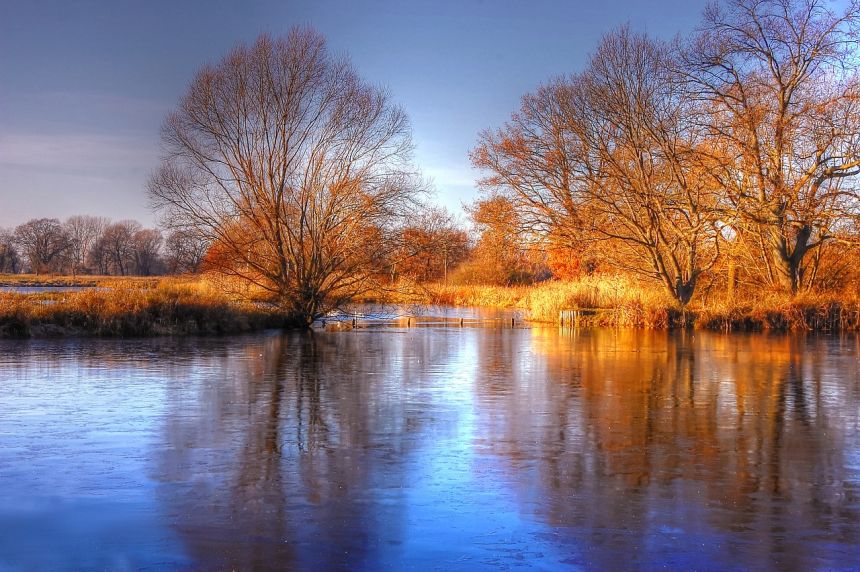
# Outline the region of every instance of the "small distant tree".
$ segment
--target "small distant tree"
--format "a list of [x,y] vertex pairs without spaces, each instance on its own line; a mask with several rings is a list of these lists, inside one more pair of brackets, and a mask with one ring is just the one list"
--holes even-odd
[[61,272],[67,254],[71,247],[71,242],[63,226],[57,218],[42,218],[40,219],[33,219],[16,227],[14,232],[15,240],[27,260],[32,271],[37,274],[44,272]]
[[93,262],[99,267],[102,273],[124,276],[132,273],[135,268],[135,235],[143,229],[138,222],[131,220],[125,220],[108,225],[93,247]]
[[529,283],[540,277],[543,269],[539,250],[535,248],[535,242],[529,239],[531,235],[516,206],[511,200],[503,196],[496,196],[479,200],[466,208],[472,220],[477,236],[475,246],[471,249],[467,261],[461,265],[456,274],[456,280],[463,283],[507,285]]
[[20,258],[17,250],[15,246],[15,240],[14,235],[11,231],[0,229],[0,273],[18,273],[20,270]]
[[134,270],[137,275],[148,276],[162,273],[164,264],[161,255],[161,250],[163,242],[163,238],[161,232],[156,229],[142,229],[135,232],[132,236],[132,249],[134,265]]
[[466,232],[458,226],[453,216],[445,208],[426,208],[415,217],[418,220],[402,229],[400,239],[403,245],[397,257],[396,264],[397,273],[424,282],[436,280],[447,281],[449,272],[465,259],[469,250],[469,238]]
[[106,241],[99,237],[89,250],[86,261],[86,266],[94,273],[101,275],[105,275],[109,274],[109,258]]
[[195,273],[199,271],[203,260],[208,250],[210,245],[206,238],[192,230],[186,229],[182,230],[175,230],[169,233],[164,243],[166,271],[174,274],[187,273]]
[[70,244],[67,257],[73,275],[84,270],[92,247],[110,223],[108,218],[85,215],[76,215],[68,218],[63,225]]

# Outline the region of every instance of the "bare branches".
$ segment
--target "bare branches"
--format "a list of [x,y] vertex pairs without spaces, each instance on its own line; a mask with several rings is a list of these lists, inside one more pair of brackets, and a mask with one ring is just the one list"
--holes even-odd
[[838,14],[822,0],[733,0],[707,8],[703,25],[689,42],[672,45],[658,43],[624,29],[605,37],[583,73],[555,80],[524,98],[520,109],[500,131],[483,133],[471,160],[489,174],[482,182],[484,188],[514,199],[530,232],[563,236],[595,246],[607,244],[607,258],[618,267],[660,280],[681,303],[691,296],[698,276],[714,267],[727,239],[760,249],[755,267],[764,270],[759,277],[792,292],[810,284],[816,273],[805,274],[806,255],[837,237],[837,231],[858,215],[856,178],[860,171],[860,84],[857,47],[860,2],[853,0]]
[[417,197],[416,174],[410,165],[411,146],[410,131],[405,112],[391,103],[387,93],[360,80],[347,61],[329,56],[323,38],[309,29],[295,29],[285,38],[260,37],[252,46],[239,46],[215,66],[202,69],[176,111],[168,117],[162,133],[166,154],[163,168],[150,179],[149,192],[154,206],[163,214],[165,224],[174,229],[193,229],[214,244],[211,259],[214,266],[263,288],[282,307],[307,322],[367,288],[380,269],[382,254],[391,247],[385,239],[386,231],[402,222]]
[[725,10],[715,5],[707,10],[705,21],[684,54],[683,70],[692,96],[706,102],[701,119],[722,155],[714,160],[715,168],[709,171],[717,184],[724,188],[740,223],[749,226],[743,234],[760,233],[768,268],[775,268],[774,281],[793,293],[810,282],[804,279],[806,254],[829,239],[828,228],[849,209],[858,196],[852,181],[860,161],[860,117],[858,113],[857,38],[860,3],[851,0],[841,13],[834,13],[823,0],[733,0]]
[[716,225],[719,199],[713,188],[706,185],[696,148],[702,144],[702,134],[690,120],[691,109],[671,71],[669,47],[623,29],[605,38],[584,72],[568,79],[558,79],[525,97],[520,111],[499,132],[485,132],[472,156],[473,163],[489,172],[483,187],[503,193],[518,205],[530,230],[608,246],[606,259],[619,267],[656,278],[682,303],[689,301],[699,275],[714,264],[719,236]]

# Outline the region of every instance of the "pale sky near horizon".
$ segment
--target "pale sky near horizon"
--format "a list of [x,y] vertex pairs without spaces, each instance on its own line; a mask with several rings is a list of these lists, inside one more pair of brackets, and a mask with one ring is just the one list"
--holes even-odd
[[205,63],[218,61],[236,43],[252,41],[260,33],[283,34],[296,25],[310,25],[325,35],[333,52],[348,54],[362,77],[386,87],[411,117],[418,166],[435,182],[437,201],[455,212],[477,196],[474,183],[479,174],[471,168],[468,155],[481,129],[500,126],[518,106],[520,97],[554,76],[578,71],[603,34],[624,24],[665,39],[691,30],[698,22],[706,0],[664,0],[652,2],[629,0],[580,1],[536,0],[525,2],[480,0],[444,1],[371,0],[343,1],[168,1],[0,0],[0,227],[12,227],[32,217],[65,217],[75,214],[92,214],[117,219],[134,218],[150,226],[155,218],[147,207],[145,183],[159,160],[159,130],[164,117],[179,100],[196,71]]

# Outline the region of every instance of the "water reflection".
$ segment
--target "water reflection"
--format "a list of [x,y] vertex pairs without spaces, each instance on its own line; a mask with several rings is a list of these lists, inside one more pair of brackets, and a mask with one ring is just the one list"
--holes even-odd
[[[97,567],[227,569],[399,569],[562,568],[805,569],[860,566],[860,382],[857,339],[593,330],[474,328],[380,328],[367,330],[261,335],[219,339],[92,342],[3,342],[0,356],[0,527],[19,531],[0,538],[0,567]],[[117,533],[118,524],[137,527],[137,538]],[[106,521],[93,518],[93,506],[114,516]],[[37,532],[50,520],[49,535]]]
[[[159,457],[159,479],[170,485],[161,488],[162,499],[180,521],[179,527],[194,560],[212,568],[254,569],[271,562],[322,569],[335,569],[377,561],[378,544],[397,545],[401,539],[405,460],[416,442],[422,413],[410,403],[411,380],[417,364],[441,358],[425,345],[387,344],[385,353],[381,345],[360,336],[285,335],[246,347],[242,359],[230,358],[217,369],[225,373],[222,382],[197,388],[175,387],[168,397],[170,422],[164,436],[166,447]],[[188,414],[195,402],[206,410]]]
[[535,352],[546,357],[546,366],[556,381],[545,413],[551,418],[542,432],[524,437],[522,425],[511,428],[516,443],[539,445],[527,452],[537,460],[546,518],[556,524],[577,527],[588,543],[608,547],[593,554],[599,567],[619,567],[631,559],[643,565],[660,559],[684,567],[749,568],[810,569],[858,562],[858,407],[857,341],[779,337],[599,330],[572,334],[568,344],[560,341],[556,332],[533,332],[532,341]]

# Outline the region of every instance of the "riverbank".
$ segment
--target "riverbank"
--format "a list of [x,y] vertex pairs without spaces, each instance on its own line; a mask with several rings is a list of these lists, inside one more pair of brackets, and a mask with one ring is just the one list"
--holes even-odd
[[[284,318],[257,305],[232,300],[201,280],[157,279],[145,279],[94,281],[97,287],[74,292],[27,294],[11,292],[0,293],[0,338],[100,336],[105,337],[238,333],[283,326]],[[82,286],[86,279],[79,282],[74,280],[61,284],[34,283],[27,286]]]
[[482,286],[430,285],[412,291],[425,303],[447,305],[522,309],[528,312],[530,322],[559,323],[561,311],[579,310],[578,326],[626,327],[660,329],[687,327],[720,331],[843,331],[860,330],[860,300],[855,296],[807,293],[794,297],[767,292],[739,294],[733,299],[718,295],[704,296],[687,307],[684,311],[659,289],[647,287],[625,276],[588,276],[574,282],[549,281],[531,286]]
[[[479,307],[524,310],[530,322],[558,323],[561,311],[577,310],[575,325],[582,327],[626,327],[658,330],[685,327],[722,331],[860,331],[860,301],[857,297],[808,294],[792,298],[775,294],[744,295],[732,300],[712,295],[693,303],[684,312],[659,290],[650,288],[624,276],[588,276],[576,281],[550,281],[530,286],[465,286],[434,284],[414,285],[373,298],[374,302]],[[287,326],[286,318],[265,305],[252,303],[228,294],[229,286],[200,277],[177,278],[173,277],[38,277],[30,276],[0,276],[0,286],[48,289],[39,293],[0,292],[0,338],[57,337],[115,337],[238,333]],[[80,286],[81,291],[63,291]]]

